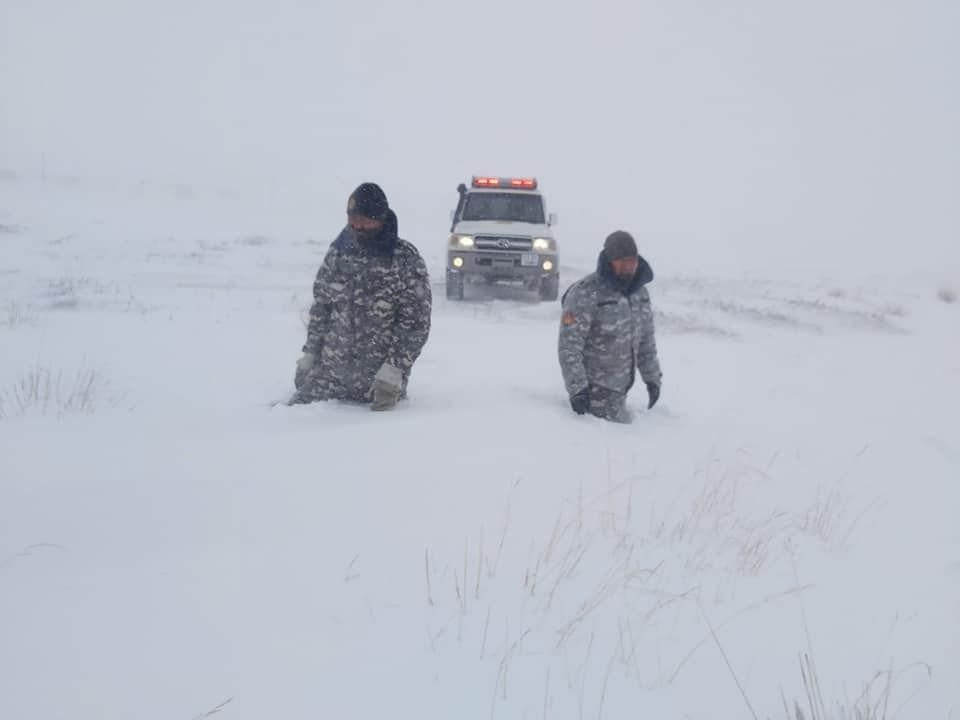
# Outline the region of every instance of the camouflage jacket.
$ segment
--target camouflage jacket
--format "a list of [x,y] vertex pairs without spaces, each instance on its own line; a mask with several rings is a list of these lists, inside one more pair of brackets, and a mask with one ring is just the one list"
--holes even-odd
[[316,398],[367,399],[374,375],[384,362],[391,363],[402,371],[404,389],[412,367],[428,338],[431,322],[432,295],[425,263],[414,245],[391,233],[374,247],[359,243],[348,226],[343,230],[327,252],[314,283],[314,301],[310,313],[307,338],[303,350],[317,356],[308,378],[307,395]]
[[652,269],[642,257],[636,274],[627,287],[620,287],[605,256],[601,253],[596,272],[573,284],[565,293],[562,300],[562,315],[559,333],[558,354],[566,390],[572,396],[591,385],[625,393],[633,386],[636,368],[645,382],[659,382],[661,375],[655,340],[653,312],[646,286],[653,278]]

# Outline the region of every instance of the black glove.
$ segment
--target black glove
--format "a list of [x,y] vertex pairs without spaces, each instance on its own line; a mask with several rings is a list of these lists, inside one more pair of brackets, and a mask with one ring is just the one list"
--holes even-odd
[[648,409],[652,408],[656,403],[660,395],[660,384],[656,382],[647,382],[646,385],[649,398]]
[[579,415],[583,415],[589,411],[590,403],[590,395],[589,388],[584,388],[584,389],[575,394],[570,397],[570,404],[573,411]]

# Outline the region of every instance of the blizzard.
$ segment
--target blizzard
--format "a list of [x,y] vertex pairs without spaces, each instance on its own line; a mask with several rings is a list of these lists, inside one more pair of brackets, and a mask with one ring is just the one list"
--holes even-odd
[[[569,411],[556,356],[559,306],[511,288],[471,289],[462,303],[443,298],[444,245],[412,238],[426,257],[434,286],[433,330],[410,381],[410,396],[393,413],[337,402],[287,407],[317,265],[339,228],[276,227],[235,201],[151,188],[18,176],[3,183],[0,343],[0,718],[367,718],[798,717],[949,718],[958,712],[960,559],[958,304],[935,272],[867,277],[850,274],[659,273],[651,285],[664,378],[662,402],[647,412],[642,388],[629,397],[635,423],[619,426]],[[596,248],[584,241],[562,255],[561,288],[593,269]]]
[[[960,286],[960,4],[952,0],[759,2],[479,0],[398,2],[3,0],[0,4],[0,720],[636,720],[956,720],[960,715]],[[478,176],[535,178],[555,223],[560,293],[595,268],[603,237],[628,230],[655,274],[650,290],[664,387],[653,410],[639,382],[629,396],[630,426],[572,413],[556,356],[562,306],[514,287],[469,287],[463,301],[446,300],[444,273],[457,185]],[[339,402],[287,406],[306,334],[313,279],[327,249],[344,225],[347,197],[362,182],[378,183],[431,274],[432,333],[410,376],[409,397],[388,413]]]

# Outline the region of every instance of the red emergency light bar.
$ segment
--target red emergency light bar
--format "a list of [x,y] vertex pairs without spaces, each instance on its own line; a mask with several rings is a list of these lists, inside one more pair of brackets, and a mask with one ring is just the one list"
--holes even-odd
[[480,177],[474,176],[472,181],[473,187],[497,187],[500,183],[500,179],[495,177]]
[[486,187],[508,187],[516,189],[527,189],[532,190],[537,188],[537,180],[534,178],[504,178],[484,176],[473,176],[472,181],[473,187],[485,188]]

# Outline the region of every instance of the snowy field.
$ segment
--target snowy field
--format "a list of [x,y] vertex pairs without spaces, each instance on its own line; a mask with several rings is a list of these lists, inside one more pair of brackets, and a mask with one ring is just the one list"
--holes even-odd
[[[232,199],[17,179],[0,182],[0,713],[3,720],[247,720],[319,718],[796,718],[795,702],[807,718],[958,718],[960,712],[960,304],[942,272],[857,276],[834,273],[702,274],[659,272],[652,286],[665,388],[660,405],[647,413],[642,390],[630,396],[637,421],[624,427],[570,413],[555,356],[559,306],[507,290],[453,304],[443,298],[444,217],[433,236],[412,236],[434,279],[433,331],[411,380],[411,398],[391,414],[335,403],[292,408],[274,405],[290,392],[316,268],[340,221],[339,200],[306,224],[270,222]],[[561,233],[561,288],[592,269],[599,240],[573,243]]]

